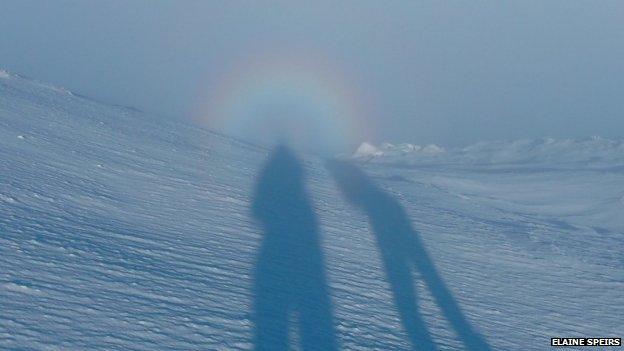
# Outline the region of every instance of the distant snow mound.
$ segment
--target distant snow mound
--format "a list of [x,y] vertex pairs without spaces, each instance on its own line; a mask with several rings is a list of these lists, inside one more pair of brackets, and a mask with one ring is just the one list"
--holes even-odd
[[406,156],[411,159],[426,160],[430,161],[439,158],[446,153],[444,149],[434,144],[423,146],[406,143],[396,145],[389,143],[382,143],[378,148],[369,142],[363,142],[352,156],[355,159],[362,159],[371,160],[373,159],[377,162],[384,162],[395,160],[404,159]]
[[378,148],[371,144],[366,142],[363,142],[358,148],[354,154],[353,155],[354,158],[367,158],[384,155],[383,154],[383,152],[378,149]]
[[5,70],[0,69],[0,79],[7,79],[11,77],[10,73]]
[[447,150],[434,144],[422,147],[418,145],[405,143],[397,145],[384,143],[377,147],[369,143],[363,143],[352,157],[378,163],[408,165],[431,164],[511,164],[520,165],[580,163],[605,166],[624,165],[624,140],[615,140],[598,137],[592,137],[583,139],[555,139],[551,138],[533,139],[524,139],[513,141],[480,142],[463,148],[455,148]]

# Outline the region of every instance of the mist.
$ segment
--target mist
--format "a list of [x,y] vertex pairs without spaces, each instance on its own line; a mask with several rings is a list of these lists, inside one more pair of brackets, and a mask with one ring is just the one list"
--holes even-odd
[[[273,111],[298,116],[296,140],[307,134],[310,144],[330,133],[329,148],[348,149],[363,141],[378,143],[382,141],[459,146],[481,141],[547,137],[578,138],[596,135],[611,138],[622,138],[624,97],[624,2],[538,1],[476,3],[466,2],[400,2],[349,1],[291,2],[116,1],[96,2],[66,1],[4,1],[0,17],[0,65],[2,69],[53,83],[105,102],[132,106],[168,118],[185,120],[246,138],[257,136],[244,126],[261,125],[268,136],[285,123],[261,119],[268,115],[275,120]],[[260,70],[266,73],[264,80],[251,77]],[[256,83],[255,91],[244,90]]]

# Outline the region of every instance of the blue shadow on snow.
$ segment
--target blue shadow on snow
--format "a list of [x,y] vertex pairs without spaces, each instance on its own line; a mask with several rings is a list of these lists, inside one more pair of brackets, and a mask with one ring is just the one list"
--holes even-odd
[[346,162],[333,160],[327,162],[327,167],[334,177],[338,186],[348,201],[365,212],[368,217],[378,245],[389,283],[391,287],[396,307],[414,350],[438,350],[419,311],[413,275],[415,269],[427,286],[443,314],[457,334],[468,351],[487,351],[492,350],[487,343],[471,326],[464,316],[451,292],[443,281],[417,233],[413,228],[405,211],[398,201],[371,182],[365,173],[355,166]]
[[287,146],[282,145],[273,150],[257,181],[252,207],[253,216],[263,225],[264,234],[256,263],[253,289],[254,299],[253,303],[254,343],[256,350],[286,350],[290,348],[289,332],[291,320],[296,322],[301,350],[322,350],[329,351],[338,350],[331,304],[327,287],[323,256],[321,250],[318,225],[304,185],[304,173],[301,163]]

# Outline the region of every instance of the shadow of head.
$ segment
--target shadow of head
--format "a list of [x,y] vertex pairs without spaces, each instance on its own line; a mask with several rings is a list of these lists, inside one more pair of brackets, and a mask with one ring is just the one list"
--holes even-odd
[[279,144],[273,151],[268,161],[265,166],[264,173],[265,180],[293,185],[302,184],[303,169],[299,160],[288,146],[284,144]]
[[258,178],[253,209],[254,216],[261,219],[269,215],[268,211],[281,213],[290,208],[292,211],[292,206],[301,207],[301,199],[305,197],[304,174],[302,166],[300,162],[292,150],[287,146],[282,144],[276,147],[272,152],[268,160]]
[[347,200],[360,207],[365,207],[370,199],[381,195],[380,191],[375,184],[373,184],[365,173],[361,169],[347,161],[333,160],[326,161],[326,167],[330,172],[336,181],[338,186]]

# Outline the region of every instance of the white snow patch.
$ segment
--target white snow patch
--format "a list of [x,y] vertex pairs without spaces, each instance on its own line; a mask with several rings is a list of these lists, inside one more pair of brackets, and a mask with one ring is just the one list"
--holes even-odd
[[14,198],[0,193],[0,200],[5,202],[8,203],[16,203],[16,200]]
[[445,152],[444,148],[441,147],[434,144],[423,146],[413,144],[405,143],[397,145],[385,142],[378,147],[377,147],[370,143],[364,141],[352,156],[354,158],[360,158],[381,157],[384,159],[400,156],[399,157],[407,155],[434,156]]
[[42,292],[40,290],[31,288],[27,286],[19,284],[12,282],[8,282],[10,283],[6,283],[2,284],[2,288],[7,291],[9,291],[17,293],[34,295],[38,295]]
[[366,157],[371,157],[378,156],[382,155],[382,153],[378,148],[371,144],[366,142],[363,142],[358,148],[354,154],[353,153],[353,157],[359,158]]

